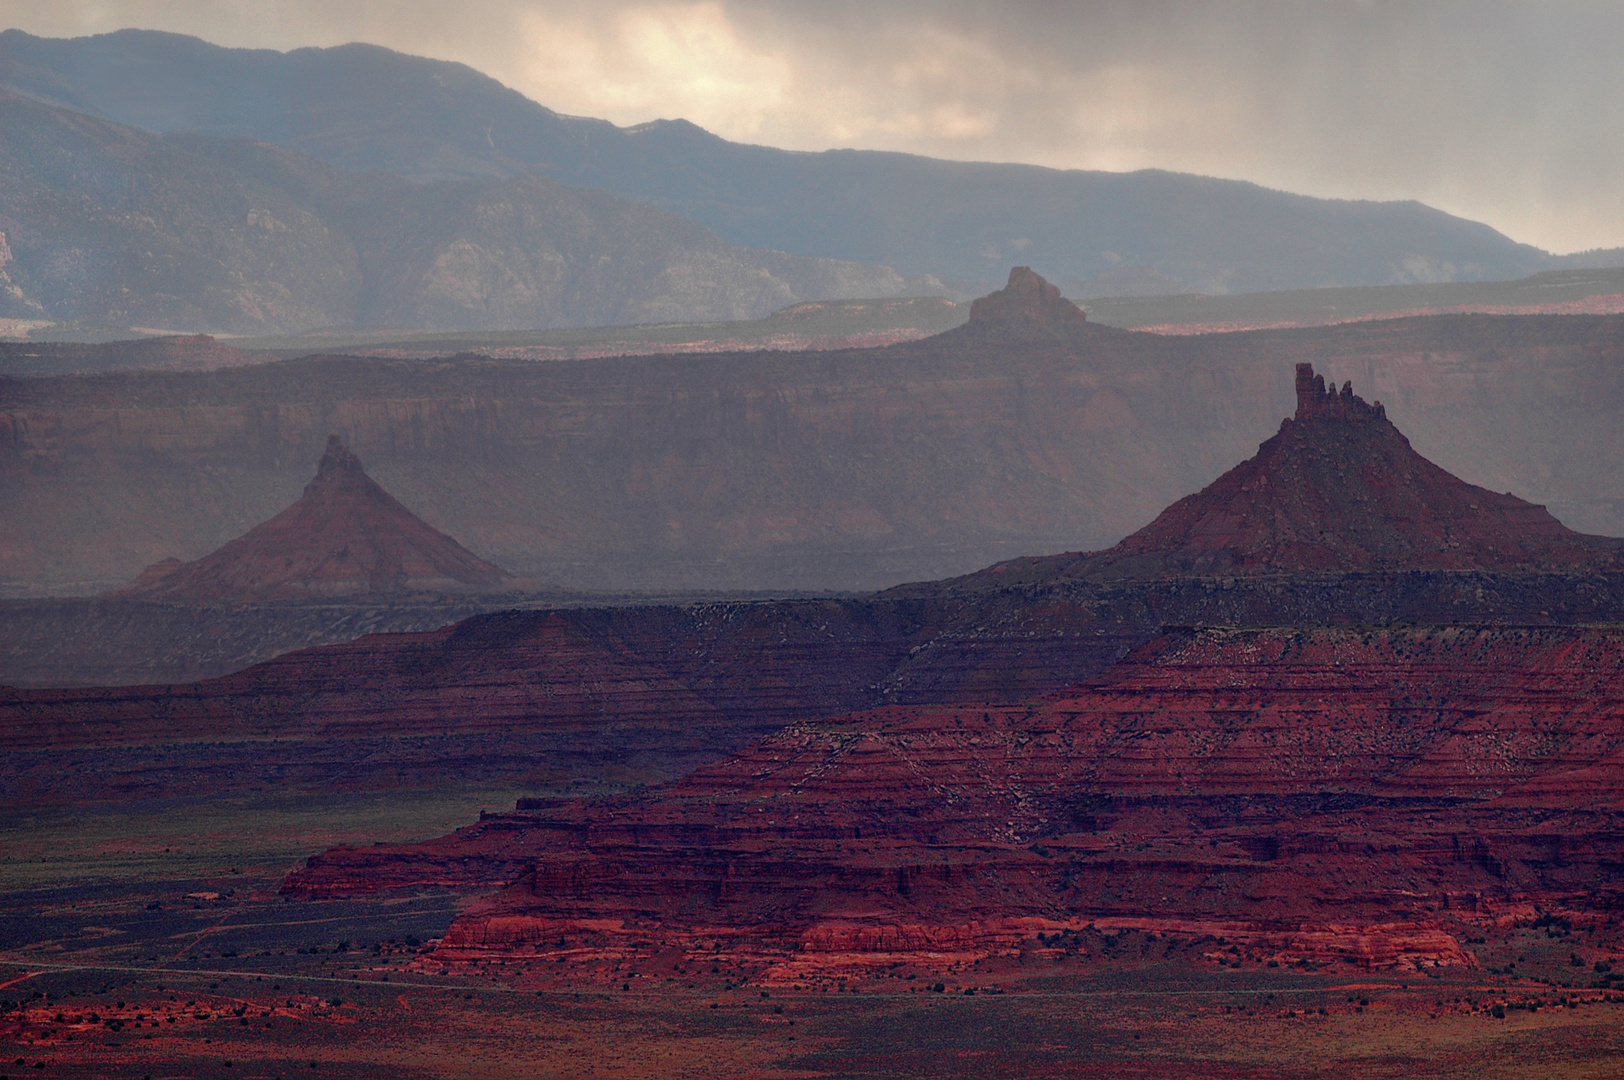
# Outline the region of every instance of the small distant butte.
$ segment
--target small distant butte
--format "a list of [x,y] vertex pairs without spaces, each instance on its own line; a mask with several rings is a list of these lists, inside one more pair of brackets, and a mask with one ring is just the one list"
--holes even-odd
[[114,596],[214,604],[343,597],[362,598],[421,593],[462,593],[500,589],[511,577],[504,570],[471,554],[452,538],[426,524],[368,477],[358,457],[335,435],[330,437],[316,474],[295,504],[214,552],[188,563],[172,557],[146,568],[134,582]]

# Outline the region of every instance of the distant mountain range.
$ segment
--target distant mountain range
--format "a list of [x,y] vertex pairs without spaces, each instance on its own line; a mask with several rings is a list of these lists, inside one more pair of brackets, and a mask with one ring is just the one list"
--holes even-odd
[[296,152],[241,138],[158,135],[0,90],[0,318],[235,333],[291,332],[329,326],[469,330],[752,318],[799,301],[857,296],[907,296],[940,287],[881,267],[742,248],[675,214],[541,176],[415,183],[387,173],[343,172]]
[[1000,283],[1010,263],[1035,265],[1073,297],[1507,279],[1565,266],[1618,264],[1621,251],[1560,258],[1419,203],[1318,200],[1239,182],[1154,171],[1119,174],[939,160],[871,151],[794,152],[728,142],[680,119],[628,127],[556,113],[466,66],[360,45],[282,52],[220,48],[194,38],[140,30],[63,40],[0,32],[0,86],[20,96],[4,100],[0,220],[10,251],[0,248],[0,317],[100,320],[181,330],[288,331],[322,325],[487,329],[750,317],[798,300],[940,292],[930,274],[967,297]]

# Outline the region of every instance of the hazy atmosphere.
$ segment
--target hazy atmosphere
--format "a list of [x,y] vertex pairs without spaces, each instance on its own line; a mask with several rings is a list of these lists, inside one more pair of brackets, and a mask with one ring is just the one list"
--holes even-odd
[[1110,170],[1161,168],[1256,182],[1289,191],[1328,197],[1417,200],[1494,226],[1514,239],[1560,253],[1624,245],[1624,138],[1624,7],[1599,3],[940,3],[887,0],[758,3],[505,0],[449,5],[432,0],[279,0],[275,2],[189,2],[181,0],[2,0],[0,22],[40,35],[73,36],[136,26],[196,35],[220,45],[285,49],[360,41],[472,65],[555,110],[628,124],[681,116],[727,138],[795,149],[874,148],[946,157]]
[[1624,110],[1624,3],[770,0],[0,0],[0,1076],[436,1080],[1186,1080],[1587,1080],[1624,1076]]

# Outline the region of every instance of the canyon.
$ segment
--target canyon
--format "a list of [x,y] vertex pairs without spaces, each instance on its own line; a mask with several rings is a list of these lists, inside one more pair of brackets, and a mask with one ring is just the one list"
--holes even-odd
[[[470,68],[365,45],[250,51],[144,30],[57,41],[0,30],[0,361],[0,1074],[115,1076],[998,1078],[1285,1080],[1624,1076],[1624,305],[1624,248],[1555,256],[1418,203],[1330,200],[1156,170],[1110,173],[732,144],[680,119],[627,127],[553,112]],[[749,43],[659,29],[744,26],[735,10],[640,8],[616,23],[626,42],[706,50]],[[467,48],[476,12],[439,47]]]
[[[1302,1076],[1302,1061],[1349,1076],[1431,1076],[1583,1073],[1616,1063],[1624,837],[1624,582],[1618,540],[1570,531],[1539,506],[1465,482],[1421,457],[1385,410],[1299,364],[1274,372],[1298,406],[1255,453],[1112,548],[1008,560],[967,575],[857,596],[565,605],[503,595],[461,601],[535,606],[473,613],[455,624],[299,650],[217,679],[168,685],[0,690],[0,870],[6,877],[0,1036],[21,1063],[107,1075],[161,1059],[188,1075],[271,1073],[294,1060],[336,1075],[465,1075],[476,1056],[495,1075],[851,1075]],[[451,617],[373,597],[366,619]],[[1017,305],[1055,300],[1037,281],[1014,282]],[[243,605],[248,612],[310,608],[285,601]],[[328,504],[367,519],[365,498]],[[354,456],[335,444],[326,474]]]
[[[954,599],[985,628],[1002,600],[1029,631],[1109,625],[1074,589],[1093,580],[1152,595],[1170,579],[1205,580],[1223,594],[1261,575],[1313,582],[1331,619],[1278,605],[1241,628],[1168,627],[1139,622],[1136,644],[1121,623],[1093,667],[1032,657],[1051,687],[990,682],[1020,662],[1009,638],[942,635],[909,656],[915,677],[935,659],[957,679],[891,679],[894,705],[797,722],[661,788],[597,800],[530,799],[435,842],[327,851],[285,881],[284,894],[310,898],[428,887],[501,888],[459,916],[428,963],[454,964],[493,958],[623,955],[630,946],[681,951],[718,938],[767,985],[853,978],[896,964],[975,964],[1057,936],[1127,931],[1234,945],[1204,954],[1207,963],[1424,969],[1477,964],[1466,943],[1536,913],[1615,928],[1624,782],[1624,641],[1616,627],[1512,622],[1470,602],[1415,622],[1369,620],[1337,587],[1369,571],[1497,577],[1519,571],[1616,583],[1624,541],[1572,533],[1538,507],[1464,483],[1418,456],[1378,404],[1330,387],[1305,363],[1296,368],[1297,412],[1257,454],[1106,552],[1014,561],[962,579],[881,594],[922,604]],[[1617,623],[1617,605],[1588,615]]]
[[[1305,362],[1295,370],[1296,412],[1257,453],[1110,550],[1011,561],[965,577],[850,598],[503,612],[418,635],[382,635],[287,655],[229,677],[183,686],[0,691],[0,726],[12,747],[0,783],[7,796],[34,804],[295,789],[413,790],[443,775],[521,785],[650,785],[599,798],[534,797],[438,840],[330,849],[282,883],[290,898],[364,897],[434,888],[489,894],[457,916],[421,971],[489,961],[594,963],[640,950],[726,949],[762,985],[825,984],[904,964],[929,971],[1129,932],[1183,943],[1198,964],[1427,971],[1476,965],[1470,941],[1546,915],[1616,937],[1624,698],[1622,542],[1569,531],[1539,507],[1465,483],[1419,456],[1378,404],[1330,387]],[[1038,280],[1015,278],[1010,289],[1020,303],[1061,303]]]

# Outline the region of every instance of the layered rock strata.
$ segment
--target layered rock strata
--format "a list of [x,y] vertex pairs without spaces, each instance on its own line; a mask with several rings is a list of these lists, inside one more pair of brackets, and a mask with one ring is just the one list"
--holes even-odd
[[[1376,405],[1325,386],[1306,363],[1297,369],[1298,413],[1252,458],[1106,553],[1020,561],[956,582],[896,591],[884,600],[954,613],[893,669],[887,690],[894,702],[913,692],[953,705],[899,706],[790,727],[659,791],[597,802],[521,800],[517,810],[428,845],[325,853],[286,882],[290,895],[324,896],[416,885],[509,886],[468,912],[444,939],[442,960],[541,950],[561,934],[619,948],[632,936],[675,944],[722,936],[783,961],[777,978],[803,977],[817,956],[969,955],[1043,933],[1116,923],[1183,935],[1217,927],[1272,963],[1349,960],[1369,966],[1471,964],[1462,929],[1540,907],[1590,913],[1624,901],[1613,880],[1624,842],[1624,636],[1615,629],[1516,626],[1356,627],[1376,607],[1456,624],[1527,588],[1520,605],[1579,606],[1618,619],[1618,542],[1570,532],[1537,507],[1468,485],[1420,457]],[[1215,614],[1229,606],[1259,621],[1322,623],[1321,629],[1167,630],[1092,678],[1024,703],[988,675],[1024,633],[1033,668],[1054,670],[1044,648],[1082,627],[1144,633],[1150,611]]]
[[823,954],[831,965],[931,953],[984,953],[1048,930],[1133,927],[1173,934],[1229,934],[1254,959],[1414,966],[1472,963],[1460,937],[1540,908],[1588,917],[1624,906],[1616,874],[1624,852],[1624,641],[1617,630],[1455,629],[1179,632],[1159,639],[1084,688],[1013,706],[897,707],[787,729],[660,791],[596,802],[534,800],[430,844],[326,852],[286,881],[289,895],[337,895],[418,884],[509,885],[459,918],[441,947],[441,959],[546,951],[558,936],[620,948],[630,937],[677,942],[719,937],[781,960],[784,978],[804,976]]
[[[1259,455],[1109,553],[1024,560],[963,579],[845,600],[534,612],[482,616],[435,634],[369,640],[291,656],[224,679],[175,687],[0,692],[0,728],[13,733],[16,754],[0,778],[40,797],[70,788],[81,797],[221,784],[223,774],[264,778],[266,754],[282,762],[277,782],[332,783],[331,740],[436,738],[474,741],[441,747],[472,777],[573,774],[639,762],[638,778],[663,779],[785,724],[883,704],[1006,703],[1065,688],[1097,674],[1166,625],[1371,625],[1468,621],[1555,624],[1607,621],[1624,617],[1624,573],[1608,568],[1612,541],[1572,533],[1510,496],[1488,496],[1424,461],[1376,410],[1347,393],[1331,397],[1303,371],[1301,411]],[[1302,553],[1278,539],[1299,520],[1337,568],[1311,575],[1270,564],[1231,574],[1189,573],[1191,537],[1218,536],[1229,561],[1193,559],[1197,569]],[[345,767],[344,783],[365,787],[423,773],[428,759],[408,746],[372,744]],[[244,765],[235,771],[218,759],[107,758],[120,746],[188,744],[206,736],[235,740]],[[504,758],[480,742],[504,732],[531,741]],[[1520,560],[1539,554],[1545,565],[1495,568],[1503,547]],[[1246,525],[1238,531],[1204,531],[1200,524],[1228,514]],[[1360,568],[1373,552],[1386,561],[1375,570]],[[1449,566],[1428,569],[1442,551]],[[1113,573],[1092,573],[1101,559]]]

